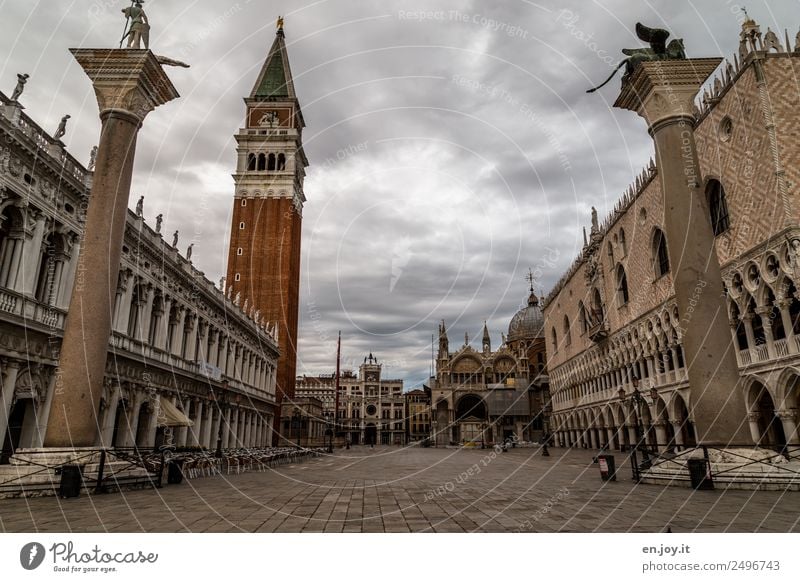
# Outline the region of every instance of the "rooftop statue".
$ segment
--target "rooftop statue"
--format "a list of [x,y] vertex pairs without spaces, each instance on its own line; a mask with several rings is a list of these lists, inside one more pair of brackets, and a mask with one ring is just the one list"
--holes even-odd
[[622,49],[622,53],[628,56],[621,61],[611,74],[602,84],[587,91],[587,93],[592,93],[606,85],[616,74],[618,70],[624,66],[626,67],[622,80],[623,84],[627,82],[640,63],[646,61],[687,59],[684,48],[683,39],[674,39],[666,45],[667,38],[671,35],[666,29],[651,28],[637,22],[636,27],[636,33],[639,39],[650,44],[649,48]]
[[87,167],[88,171],[94,171],[96,163],[97,156],[98,150],[98,146],[93,146],[93,148],[91,149],[89,162]]
[[62,117],[62,118],[59,124],[53,137],[57,140],[59,140],[66,135],[66,128],[67,122],[71,117],[70,115],[66,115]]
[[18,80],[14,90],[11,97],[11,101],[14,102],[18,101],[18,99],[22,94],[24,90],[25,85],[27,81],[30,76],[29,74],[18,74],[17,76]]

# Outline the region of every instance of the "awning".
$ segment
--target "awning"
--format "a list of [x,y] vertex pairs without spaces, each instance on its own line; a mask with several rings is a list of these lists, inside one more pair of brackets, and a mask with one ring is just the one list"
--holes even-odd
[[160,403],[159,409],[157,412],[157,422],[158,426],[175,426],[186,427],[193,426],[194,423],[170,401],[163,397],[159,397]]

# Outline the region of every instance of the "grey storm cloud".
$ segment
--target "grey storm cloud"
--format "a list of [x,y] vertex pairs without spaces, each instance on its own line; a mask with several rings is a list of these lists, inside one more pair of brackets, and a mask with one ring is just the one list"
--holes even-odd
[[[478,340],[486,319],[495,344],[527,297],[526,270],[535,269],[537,291],[546,293],[579,252],[591,205],[604,215],[654,153],[641,118],[612,108],[619,80],[592,96],[584,91],[605,78],[621,56],[620,48],[641,45],[632,30],[636,21],[667,28],[684,39],[689,56],[733,55],[743,12],[736,2],[526,1],[286,1],[152,0],[145,5],[153,26],[151,46],[158,53],[189,62],[193,68],[169,70],[182,97],[149,115],[140,134],[132,196],[144,194],[146,219],[165,214],[165,232],[181,230],[181,249],[195,242],[194,262],[214,281],[224,274],[232,203],[235,135],[244,117],[243,97],[249,93],[273,39],[276,16],[283,15],[295,84],[307,124],[303,139],[309,160],[304,216],[298,374],[330,373],[334,367],[336,331],[342,330],[345,367],[356,367],[370,350],[385,362],[387,375],[406,378],[408,388],[425,380],[429,373],[432,335],[441,319],[447,320],[452,349],[462,345],[465,331]],[[69,47],[114,46],[122,33],[121,0],[60,1],[2,0],[0,86],[9,94],[20,71],[32,74],[22,100],[29,115],[51,132],[65,113],[72,115],[65,140],[71,153],[85,162],[100,133],[96,105],[89,82],[68,52]],[[797,1],[747,2],[748,11],[765,29],[798,31]]]

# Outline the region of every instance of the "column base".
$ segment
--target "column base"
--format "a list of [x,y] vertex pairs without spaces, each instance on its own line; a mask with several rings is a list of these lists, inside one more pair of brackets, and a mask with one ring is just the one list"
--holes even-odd
[[[61,482],[61,468],[66,465],[78,465],[82,467],[84,480],[81,490],[84,494],[95,492],[100,465],[101,453],[97,447],[86,447],[64,448],[51,447],[18,449],[10,459],[10,465],[0,465],[0,498],[32,497],[53,496],[58,495]],[[104,490],[125,490],[156,485],[157,475],[140,466],[119,458],[108,452],[103,468],[103,480]]]
[[[716,489],[800,491],[800,447],[794,446],[786,456],[773,451],[761,448],[732,447],[728,448],[708,448],[708,457],[713,482]],[[692,447],[673,456],[666,455],[653,460],[652,467],[642,472],[641,483],[660,485],[691,487],[688,465],[689,459],[704,459],[704,450],[700,447]]]

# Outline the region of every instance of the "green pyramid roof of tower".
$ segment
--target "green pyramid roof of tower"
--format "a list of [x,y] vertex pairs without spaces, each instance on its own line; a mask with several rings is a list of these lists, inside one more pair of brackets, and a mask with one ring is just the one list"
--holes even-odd
[[286,50],[283,30],[279,29],[253,90],[251,98],[270,100],[291,99],[295,98],[293,83]]

